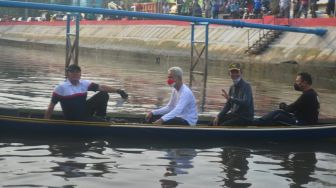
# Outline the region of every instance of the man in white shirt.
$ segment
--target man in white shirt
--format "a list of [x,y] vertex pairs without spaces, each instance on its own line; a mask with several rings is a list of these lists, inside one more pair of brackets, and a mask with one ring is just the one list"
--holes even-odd
[[196,101],[194,96],[192,92],[183,82],[183,70],[179,67],[171,67],[168,71],[168,78],[167,82],[172,88],[172,93],[169,101],[167,105],[159,109],[149,112],[146,116],[146,122],[152,122],[155,124],[182,125],[186,125],[195,126],[198,119],[198,115]]

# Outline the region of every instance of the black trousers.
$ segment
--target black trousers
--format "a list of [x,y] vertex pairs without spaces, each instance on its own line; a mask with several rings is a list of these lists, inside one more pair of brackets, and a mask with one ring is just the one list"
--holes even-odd
[[282,110],[275,110],[265,115],[258,119],[258,123],[266,125],[295,125],[297,124],[297,120],[295,116],[294,115],[289,113]]
[[[177,117],[174,118],[167,121],[163,122],[163,125],[189,125],[189,123],[185,120],[181,118]],[[151,119],[150,118],[150,123],[151,123],[161,118],[163,116],[161,115],[153,115]]]
[[250,125],[252,124],[252,120],[251,120],[247,118],[242,117],[235,114],[232,114],[228,113],[230,114],[225,114],[224,116],[219,118],[218,125],[225,126],[243,125]]
[[108,93],[104,91],[101,91],[94,95],[86,101],[86,109],[87,117],[89,118],[94,116],[105,117],[106,115],[107,108],[107,104],[109,99],[109,95]]

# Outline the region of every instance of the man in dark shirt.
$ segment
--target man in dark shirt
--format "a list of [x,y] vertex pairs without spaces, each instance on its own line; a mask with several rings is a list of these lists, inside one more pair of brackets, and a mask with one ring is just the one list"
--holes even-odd
[[222,88],[222,94],[227,101],[224,107],[221,111],[213,121],[213,125],[246,125],[252,123],[254,115],[254,106],[251,85],[242,79],[242,73],[240,64],[234,63],[229,65],[229,73],[232,80],[234,84],[230,87],[229,94]]
[[[100,120],[106,116],[106,110],[109,97],[108,93],[116,93],[120,94],[122,98],[127,99],[128,96],[127,93],[122,90],[113,88],[109,86],[103,85],[99,85],[90,81],[81,79],[81,69],[78,65],[72,64],[66,69],[66,73],[67,79],[61,83],[54,89],[50,103],[44,117],[49,120],[54,110],[55,105],[60,101],[62,109],[64,115],[66,119],[71,120],[78,120],[95,121]],[[90,98],[91,99],[86,100],[88,91],[100,91],[95,95]],[[94,118],[93,115],[100,117],[101,118]]]
[[301,125],[305,125],[316,124],[318,121],[319,109],[320,107],[318,95],[312,87],[312,78],[310,74],[305,72],[297,74],[296,80],[294,85],[294,89],[298,91],[302,91],[302,95],[293,103],[289,105],[285,103],[280,103],[279,108],[281,109],[273,111],[259,119],[262,124],[286,124]]

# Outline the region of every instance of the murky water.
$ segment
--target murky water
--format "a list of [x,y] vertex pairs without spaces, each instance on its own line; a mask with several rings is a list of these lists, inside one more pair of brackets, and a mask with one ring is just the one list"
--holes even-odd
[[162,145],[154,143],[139,144],[136,140],[132,143],[110,140],[97,140],[93,141],[77,140],[48,140],[26,139],[22,140],[14,139],[1,139],[0,148],[0,183],[2,187],[143,187],[163,187],[167,188],[180,187],[248,187],[263,188],[272,187],[276,188],[291,187],[336,187],[336,153],[332,143],[324,143],[316,144],[308,143],[304,144],[292,143],[283,144],[271,143],[247,143],[243,144],[231,143],[224,143],[220,146],[212,147],[192,146],[179,147],[178,143],[167,145]]
[[[155,59],[139,59],[108,55],[108,54],[99,55],[94,53],[86,55],[81,54],[80,59],[80,64],[82,67],[82,77],[101,84],[105,84],[124,89],[129,93],[130,98],[126,103],[122,103],[119,95],[111,95],[108,108],[109,112],[119,111],[124,112],[144,113],[165,103],[169,100],[170,89],[166,83],[167,69],[172,66],[181,66],[185,71],[184,81],[189,84],[189,62],[174,62],[166,58],[157,63]],[[45,109],[48,105],[53,88],[59,83],[64,81],[64,52],[49,49],[45,51],[39,50],[33,50],[26,48],[18,48],[1,46],[0,54],[1,58],[0,63],[0,105],[8,107],[21,107],[41,109]],[[256,115],[261,115],[277,107],[280,102],[284,102],[291,103],[301,94],[293,90],[292,84],[296,74],[290,66],[285,69],[284,68],[266,71],[253,71],[252,69],[244,70],[244,78],[252,84],[254,95]],[[222,87],[227,90],[232,83],[227,73],[227,69],[222,65],[214,64],[210,64],[207,88],[207,96],[204,114],[217,114],[222,107],[225,101],[221,94]],[[320,97],[321,103],[321,117],[336,117],[336,88],[332,87],[323,87],[318,83],[314,85]],[[192,86],[200,106],[202,98],[201,96],[202,89],[201,85],[202,81],[202,77],[196,77],[196,81]],[[316,75],[312,74],[319,78],[324,75]]]
[[[14,138],[0,133],[0,186],[5,187],[254,187],[258,188],[269,187],[336,187],[336,158],[335,141],[326,142],[268,143],[244,142],[243,137],[241,143],[233,142],[194,144],[190,143],[176,143],[172,141],[156,141],[143,143],[137,140],[88,140],[68,139]],[[158,65],[154,59],[143,60],[130,57],[120,57],[109,55],[81,54],[80,61],[83,71],[83,78],[125,89],[131,98],[123,104],[118,95],[111,95],[108,108],[109,112],[144,113],[168,101],[169,89],[166,84],[167,69],[171,66],[178,65],[188,71],[188,62],[173,62],[163,58]],[[4,107],[45,109],[49,102],[51,93],[56,84],[64,80],[64,53],[50,50],[37,50],[0,46],[0,106]],[[277,107],[280,101],[291,102],[301,94],[292,90],[292,83],[296,73],[261,73],[245,70],[245,77],[253,86],[257,116]],[[214,115],[219,111],[224,102],[220,94],[220,88],[229,88],[231,82],[223,65],[211,65],[208,86],[205,114]],[[334,87],[324,87],[317,83],[316,88],[320,96],[322,105],[321,117],[335,117],[336,97]],[[193,87],[199,103],[201,99],[200,79]],[[187,83],[189,78],[186,70],[185,78]]]

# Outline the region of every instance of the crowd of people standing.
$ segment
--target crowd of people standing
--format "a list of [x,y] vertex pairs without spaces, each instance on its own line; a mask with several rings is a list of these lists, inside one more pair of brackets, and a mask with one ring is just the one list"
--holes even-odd
[[[251,18],[260,18],[265,15],[274,15],[281,18],[300,18],[302,17],[307,18],[310,12],[312,19],[317,17],[318,4],[316,3],[320,0],[273,0],[275,1],[267,0],[202,0],[202,2],[199,0],[177,0],[177,14],[181,15],[196,16],[202,16],[202,14],[207,18],[211,18],[218,19],[220,15],[224,16],[220,18],[244,19]],[[335,2],[334,0],[328,0],[328,3],[326,7],[326,13],[330,16],[334,16]]]

